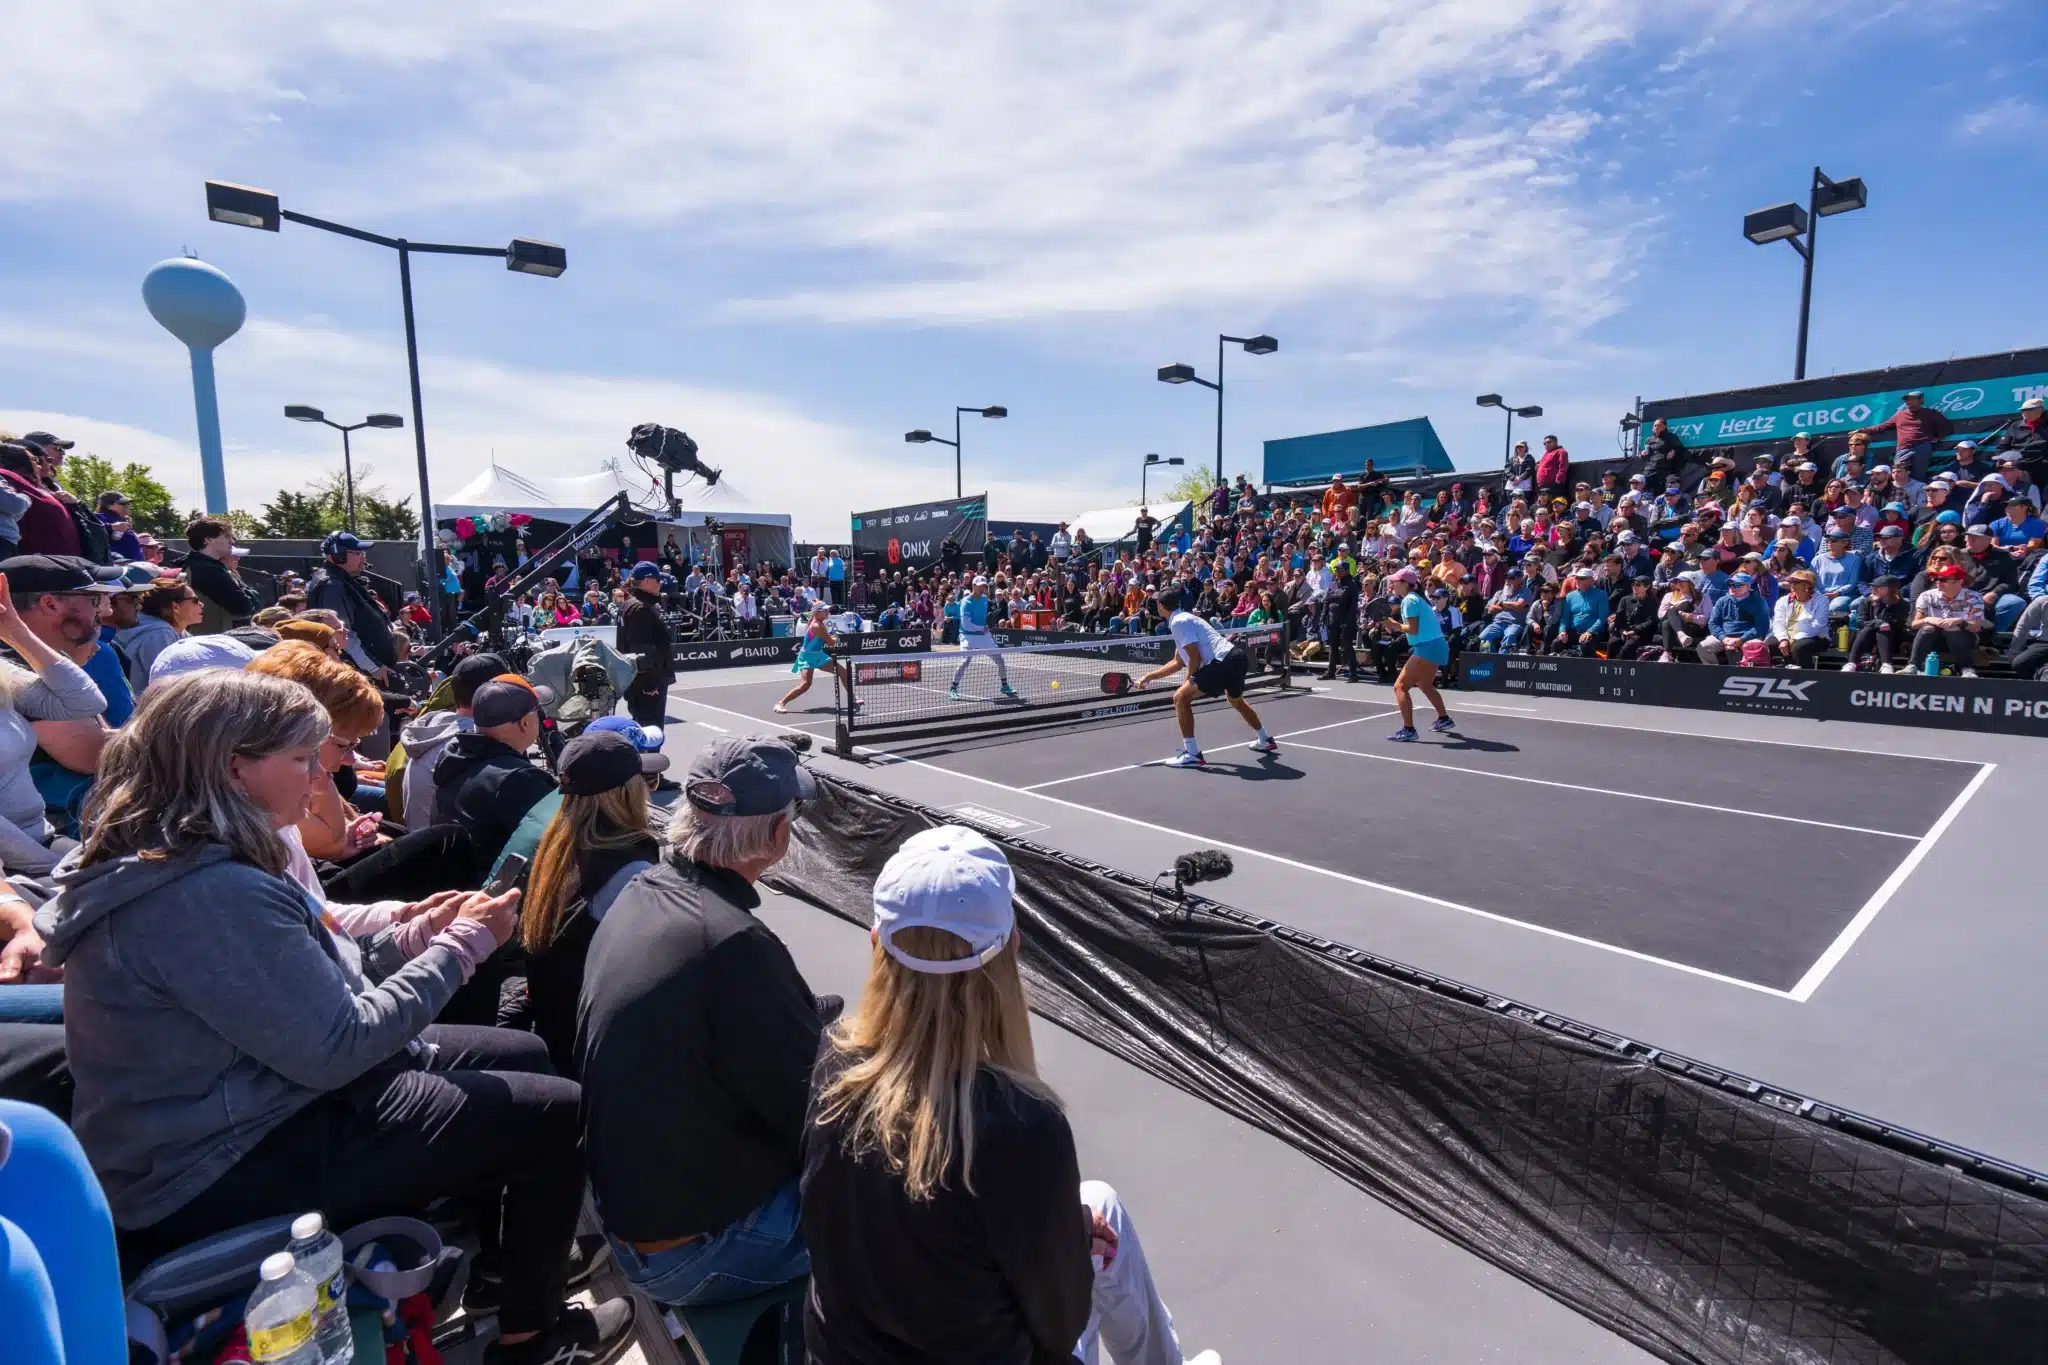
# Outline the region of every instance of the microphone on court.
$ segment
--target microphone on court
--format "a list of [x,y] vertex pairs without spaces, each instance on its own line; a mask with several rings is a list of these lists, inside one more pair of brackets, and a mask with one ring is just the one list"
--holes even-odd
[[1229,853],[1220,850],[1208,849],[1181,855],[1174,860],[1173,871],[1177,889],[1207,881],[1219,880],[1231,876],[1234,871],[1234,863]]

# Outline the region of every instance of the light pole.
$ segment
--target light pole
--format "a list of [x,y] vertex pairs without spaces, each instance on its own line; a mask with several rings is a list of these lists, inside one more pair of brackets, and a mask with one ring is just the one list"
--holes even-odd
[[1544,411],[1541,406],[1535,405],[1516,407],[1504,403],[1500,394],[1480,394],[1476,399],[1477,406],[1499,408],[1507,412],[1503,470],[1512,452],[1512,424],[1515,417],[1533,418],[1542,416]]
[[1169,364],[1158,369],[1157,377],[1160,382],[1172,384],[1195,383],[1211,389],[1216,393],[1216,483],[1223,483],[1223,442],[1224,352],[1226,343],[1240,344],[1251,355],[1267,355],[1278,350],[1278,341],[1270,335],[1260,334],[1247,338],[1219,334],[1217,378],[1213,383],[1199,377],[1189,365],[1182,363]]
[[1185,466],[1185,459],[1181,457],[1163,458],[1155,453],[1148,453],[1144,458],[1141,465],[1141,507],[1148,503],[1146,478],[1151,467],[1162,465],[1171,466]]
[[363,421],[353,424],[341,424],[328,419],[320,409],[304,405],[286,405],[283,415],[292,420],[321,423],[341,432],[344,445],[345,505],[347,529],[353,533],[358,529],[353,485],[352,460],[349,437],[354,430],[366,428],[397,429],[404,425],[402,416],[386,413],[370,414]]
[[1805,209],[1794,202],[1780,203],[1744,215],[1743,235],[1754,244],[1762,245],[1781,240],[1788,242],[1804,260],[1794,380],[1805,378],[1817,224],[1819,218],[1866,208],[1868,200],[1866,184],[1858,177],[1835,182],[1816,165],[1811,175],[1809,204]]
[[208,217],[217,222],[275,232],[285,220],[396,250],[398,257],[416,450],[422,527],[421,564],[427,602],[437,622],[441,620],[441,574],[432,559],[435,536],[424,426],[409,258],[414,253],[499,257],[511,271],[553,278],[566,270],[566,252],[562,246],[518,237],[502,248],[417,242],[386,236],[281,208],[277,193],[226,182],[207,181],[206,186]]
[[956,497],[963,496],[961,449],[962,443],[961,414],[975,413],[989,419],[1000,419],[1008,416],[1007,407],[999,405],[983,406],[956,406],[955,415],[956,435],[952,441],[933,435],[928,429],[916,429],[904,434],[907,443],[937,443],[950,445],[956,452]]

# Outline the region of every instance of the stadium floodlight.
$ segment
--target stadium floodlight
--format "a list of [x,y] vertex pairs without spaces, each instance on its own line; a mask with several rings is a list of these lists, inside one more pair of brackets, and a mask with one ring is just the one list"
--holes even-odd
[[1156,453],[1147,453],[1141,464],[1141,507],[1147,502],[1147,477],[1150,468],[1157,466],[1185,466],[1185,459],[1181,457],[1166,458]]
[[[441,621],[442,577],[433,557],[434,521],[427,456],[410,265],[414,253],[502,258],[510,271],[553,278],[566,271],[566,250],[559,245],[517,237],[506,246],[477,246],[409,241],[282,208],[276,192],[227,182],[207,181],[205,185],[208,217],[215,222],[275,232],[285,220],[394,250],[398,257],[406,340],[422,530],[420,572],[424,582],[425,600],[436,622]],[[353,528],[352,481],[349,491],[351,528]],[[402,420],[392,416],[391,426],[403,426]],[[386,426],[383,422],[367,421],[361,425]],[[289,414],[296,420],[323,420]]]
[[932,433],[925,429],[916,429],[906,433],[904,438],[907,443],[931,443],[934,439]]
[[1264,333],[1248,337],[1219,334],[1217,378],[1214,383],[1198,376],[1191,365],[1176,363],[1160,367],[1156,378],[1161,382],[1178,385],[1193,382],[1216,392],[1216,460],[1215,477],[1218,484],[1224,482],[1223,455],[1224,357],[1226,344],[1239,344],[1251,355],[1268,355],[1277,351],[1279,344],[1276,338]]
[[1543,409],[1540,405],[1518,406],[1507,404],[1499,393],[1487,393],[1476,396],[1475,404],[1482,407],[1503,409],[1506,414],[1506,440],[1504,448],[1504,465],[1512,450],[1512,425],[1515,417],[1533,418],[1543,416]]
[[365,428],[394,429],[404,426],[402,417],[390,413],[371,414],[354,424],[339,423],[327,418],[321,409],[307,405],[293,404],[283,408],[286,418],[303,422],[324,424],[342,433],[344,449],[345,510],[347,529],[353,532],[357,529],[356,509],[353,489],[352,454],[349,437],[353,431]]
[[1814,262],[1818,218],[1867,208],[1869,191],[1861,177],[1834,181],[1816,165],[1812,173],[1807,207],[1790,202],[1774,205],[1746,214],[1743,223],[1743,235],[1754,244],[1763,245],[1778,241],[1788,242],[1803,258],[1802,285],[1794,380],[1804,380],[1806,370]]

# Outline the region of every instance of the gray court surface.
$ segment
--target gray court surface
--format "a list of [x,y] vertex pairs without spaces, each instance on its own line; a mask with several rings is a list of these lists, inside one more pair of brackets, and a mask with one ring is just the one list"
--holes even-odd
[[[781,717],[769,709],[791,679],[778,669],[692,677],[671,692],[670,751],[682,757],[718,733],[810,732],[816,766],[1149,878],[1192,848],[1231,849],[1237,873],[1208,891],[1240,908],[2038,1169],[2048,1167],[2048,1094],[2036,1082],[2048,1057],[2037,1001],[2048,953],[2030,855],[2048,792],[2041,741],[1528,698],[1449,698],[1458,732],[1394,746],[1391,694],[1378,686],[1316,683],[1314,692],[1256,699],[1282,750],[1269,760],[1248,752],[1243,724],[1220,704],[1197,708],[1207,769],[1164,768],[1178,737],[1169,714],[898,747],[853,764],[829,755],[831,693],[821,686]],[[1211,1344],[1242,1359],[1605,1361],[1646,1357],[1533,1290],[1409,1224],[1291,1150],[1042,1023],[1048,1072],[1067,1096],[1090,1173],[1126,1186],[1191,1351]],[[850,994],[866,970],[865,938],[817,911],[784,902],[766,912],[821,989]]]

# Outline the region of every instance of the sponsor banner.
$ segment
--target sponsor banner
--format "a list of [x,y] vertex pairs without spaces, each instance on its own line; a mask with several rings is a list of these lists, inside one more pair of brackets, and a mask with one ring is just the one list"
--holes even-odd
[[[765,664],[788,664],[795,659],[802,641],[795,636],[760,639],[682,642],[673,645],[675,669],[683,671]],[[844,655],[921,653],[929,651],[931,641],[928,629],[897,632],[876,632],[842,637]]]
[[851,543],[857,556],[873,563],[872,571],[929,565],[940,560],[942,544],[950,534],[964,555],[980,555],[986,538],[987,504],[986,494],[853,514]]
[[1465,654],[1462,661],[1464,685],[1475,690],[1709,710],[2015,734],[2048,736],[2048,684],[2033,681],[1746,668],[1687,664],[1662,664],[1561,657]]
[[859,661],[854,664],[856,686],[887,683],[914,683],[922,681],[922,660],[914,658],[894,661]]
[[[2029,398],[2048,398],[2048,371],[2038,371],[1922,384],[1900,375],[1895,384],[1845,395],[1827,393],[1841,385],[1831,380],[1809,381],[1812,390],[1803,400],[1683,415],[1661,410],[1692,399],[1645,405],[1646,418],[1663,415],[1673,431],[1690,447],[1697,448],[1788,440],[1797,434],[1822,435],[1845,433],[1885,421],[1902,407],[1904,393],[1918,388],[1928,404],[1959,424],[2010,416]],[[1803,385],[1787,385],[1778,391],[1791,398]]]

